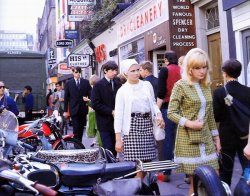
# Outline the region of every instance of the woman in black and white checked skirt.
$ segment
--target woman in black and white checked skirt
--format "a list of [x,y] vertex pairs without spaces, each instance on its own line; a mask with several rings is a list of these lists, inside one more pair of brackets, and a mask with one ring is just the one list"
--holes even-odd
[[[164,121],[162,117],[161,113],[155,101],[153,88],[151,84],[147,81],[143,81],[139,80],[140,74],[139,72],[140,66],[134,59],[127,59],[122,61],[120,65],[121,69],[121,73],[127,78],[127,82],[118,90],[116,97],[115,110],[114,125],[116,136],[116,152],[123,152],[124,156],[124,161],[135,161],[139,159],[145,162],[148,162],[156,158],[156,154],[155,141],[153,134],[153,125],[152,116],[156,115],[157,119],[157,123],[162,127],[164,127]],[[142,178],[145,176],[141,173],[138,173],[137,176]]]

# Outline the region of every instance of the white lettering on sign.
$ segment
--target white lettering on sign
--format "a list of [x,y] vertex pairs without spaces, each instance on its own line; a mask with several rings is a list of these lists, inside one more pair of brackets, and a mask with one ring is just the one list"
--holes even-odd
[[186,25],[184,26],[189,25],[193,25],[192,20],[193,19],[173,19],[173,25],[179,25],[177,26],[182,25]]
[[119,37],[118,43],[122,43],[127,40],[149,30],[150,29],[168,20],[168,1],[164,0],[152,0],[147,2],[147,4],[138,9],[135,10],[130,16],[124,15],[124,18],[121,20],[117,19],[117,24],[119,24],[118,31],[118,39]]
[[7,51],[7,54],[22,54],[22,52],[18,51]]
[[170,10],[172,10],[171,18],[173,29],[172,27],[171,38],[171,42],[173,47],[195,47],[196,43],[196,37],[194,27],[195,20],[194,22],[193,7],[189,1],[181,0],[175,0]]
[[96,1],[94,0],[68,0],[68,5],[81,5],[92,4],[96,4]]

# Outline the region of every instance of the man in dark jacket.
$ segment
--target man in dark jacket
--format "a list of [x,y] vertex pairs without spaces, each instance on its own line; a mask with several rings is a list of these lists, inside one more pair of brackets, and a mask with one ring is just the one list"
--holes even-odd
[[[221,180],[225,182],[230,186],[232,178],[234,164],[234,160],[237,152],[243,171],[245,167],[249,167],[249,163],[246,159],[243,154],[243,148],[247,145],[248,139],[247,135],[244,137],[241,136],[239,128],[237,124],[230,114],[229,106],[226,104],[224,99],[226,96],[225,87],[220,87],[215,90],[213,96],[213,103],[214,115],[215,119],[219,124],[219,131],[221,146],[221,157],[219,175],[220,173]],[[237,80],[241,73],[242,67],[241,63],[235,59],[231,59],[224,62],[222,66],[222,73],[224,81],[224,84],[228,92],[231,96],[239,101],[244,104],[246,108],[250,108],[250,88],[239,83]],[[246,128],[248,131],[248,126]]]
[[[65,85],[64,92],[64,111],[63,116],[66,118],[70,117],[67,115],[70,114],[72,120],[74,137],[77,139],[82,142],[83,131],[84,127],[86,124],[86,117],[88,112],[88,108],[87,103],[88,99],[91,95],[91,87],[88,80],[81,78],[81,67],[76,67],[72,69],[72,70],[74,78],[70,79]],[[69,108],[69,112],[68,114],[68,109],[66,108]]]
[[115,98],[117,91],[120,87],[121,85],[119,81],[115,79],[116,74],[117,76],[118,65],[113,61],[107,61],[103,66],[103,71],[105,76],[95,84],[92,90],[91,100],[92,108],[95,110],[96,114],[97,127],[100,133],[101,138],[103,146],[105,149],[109,149],[115,156],[116,154],[115,147],[115,143],[114,120],[114,116]]
[[8,110],[12,112],[16,115],[20,114],[19,113],[16,103],[13,99],[5,94],[5,86],[4,82],[0,81],[0,107],[4,107]]
[[26,87],[25,85],[22,95],[22,103],[24,104],[25,108],[25,120],[32,120],[32,113],[34,102],[34,98],[32,94],[32,87],[28,85]]

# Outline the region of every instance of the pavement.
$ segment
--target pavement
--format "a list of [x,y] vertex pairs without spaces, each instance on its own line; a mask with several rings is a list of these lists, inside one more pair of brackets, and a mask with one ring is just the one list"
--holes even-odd
[[[170,178],[170,182],[164,182],[158,181],[158,183],[160,190],[161,195],[170,196],[184,196],[188,195],[189,188],[189,184],[186,184],[184,181],[184,177],[185,177],[184,173],[178,173],[174,170],[172,170],[172,173]],[[236,156],[234,167],[232,182],[231,188],[232,194],[241,176],[242,170],[238,159]],[[87,138],[86,133],[84,133],[83,139],[82,141],[86,148],[93,148],[89,146],[93,143],[93,138]]]

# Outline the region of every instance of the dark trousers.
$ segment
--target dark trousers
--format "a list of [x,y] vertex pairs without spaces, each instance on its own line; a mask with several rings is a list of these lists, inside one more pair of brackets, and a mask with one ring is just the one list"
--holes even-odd
[[116,158],[117,153],[115,149],[115,135],[114,130],[108,130],[110,131],[103,130],[99,130],[100,135],[102,143],[102,147],[105,149],[107,149],[111,151]]
[[80,112],[77,115],[71,116],[72,121],[73,129],[74,138],[79,140],[81,143],[82,141],[84,126],[86,125],[86,115],[88,115]]
[[[240,141],[236,142],[232,142],[231,144],[223,144],[223,141],[222,143],[222,147],[221,160],[219,161],[220,167],[219,171],[221,180],[225,182],[230,186],[233,172],[234,164],[234,160],[237,152],[238,157],[242,167],[242,171],[246,167],[248,162],[243,153],[243,150],[247,143],[247,138],[246,140],[242,140],[238,139]],[[238,138],[234,139],[237,140],[237,139]]]
[[25,110],[25,121],[31,121],[32,119],[32,110]]
[[[177,125],[169,119],[168,120],[167,114],[168,110],[166,109],[161,109],[162,114],[165,124],[165,130],[166,136],[164,140],[163,141],[163,156],[164,160],[172,160],[174,155],[174,147],[175,143],[176,129]],[[171,170],[166,170],[164,173],[167,175],[169,175],[171,174]]]

